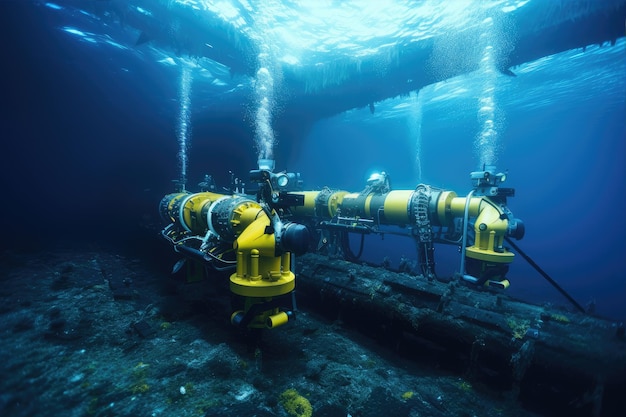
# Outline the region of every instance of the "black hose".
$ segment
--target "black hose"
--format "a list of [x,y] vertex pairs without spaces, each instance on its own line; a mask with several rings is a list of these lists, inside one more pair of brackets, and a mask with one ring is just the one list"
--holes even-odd
[[364,234],[361,234],[361,238],[360,243],[359,250],[358,254],[355,255],[352,251],[350,247],[349,236],[349,232],[341,232],[341,241],[344,252],[347,256],[348,260],[353,261],[357,261],[361,257],[364,247]]
[[237,266],[235,265],[230,265],[223,267],[218,267],[212,264],[211,260],[214,260],[227,263],[223,261],[210,254],[206,254],[198,249],[192,248],[182,244],[177,244],[173,247],[175,251],[187,256],[198,261],[205,263],[209,265],[213,268],[218,271],[223,271],[233,269]]
[[505,236],[505,240],[538,272],[554,287],[564,296],[582,313],[586,313],[586,310],[575,300],[555,281],[544,271],[509,238]]
[[173,247],[175,251],[181,253],[197,260],[206,262],[205,254],[197,249],[186,246],[182,244],[177,244]]

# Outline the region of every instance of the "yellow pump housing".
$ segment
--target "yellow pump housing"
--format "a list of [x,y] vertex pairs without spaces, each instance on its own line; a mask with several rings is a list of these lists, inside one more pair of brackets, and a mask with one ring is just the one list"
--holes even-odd
[[[213,253],[216,246],[230,245],[237,255],[234,261],[236,265],[235,272],[230,277],[230,288],[232,293],[244,298],[244,309],[233,314],[232,321],[236,324],[243,324],[247,327],[275,327],[286,323],[290,314],[281,310],[275,298],[290,294],[295,288],[295,276],[291,269],[291,258],[288,245],[297,246],[294,241],[308,239],[304,226],[291,223],[283,224],[275,214],[264,208],[257,202],[238,195],[226,195],[209,192],[193,193],[176,193],[165,196],[161,203],[161,215],[172,224],[164,230],[164,236],[174,244],[174,248],[186,254],[195,255],[205,261],[210,261],[216,257]],[[200,245],[196,248],[188,247],[188,240],[196,240]]]

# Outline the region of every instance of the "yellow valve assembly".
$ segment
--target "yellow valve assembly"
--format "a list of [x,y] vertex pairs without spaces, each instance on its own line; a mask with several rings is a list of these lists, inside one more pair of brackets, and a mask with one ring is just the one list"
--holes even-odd
[[210,192],[191,193],[181,192],[167,195],[160,202],[161,215],[169,224],[161,233],[172,245],[175,251],[201,262],[209,264],[217,269],[235,268],[235,272],[230,276],[230,291],[243,300],[240,310],[235,311],[231,318],[233,324],[250,328],[273,328],[286,323],[293,314],[293,292],[295,288],[295,276],[291,269],[291,252],[303,253],[309,242],[308,231],[305,226],[289,222],[283,223],[275,211],[262,201],[258,202],[241,195],[227,195]]

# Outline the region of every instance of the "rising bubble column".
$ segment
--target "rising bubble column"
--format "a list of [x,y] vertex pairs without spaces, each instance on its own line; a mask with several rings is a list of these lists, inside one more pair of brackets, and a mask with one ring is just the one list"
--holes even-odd
[[283,6],[280,2],[273,0],[266,0],[264,3],[265,7],[260,10],[255,23],[256,31],[250,35],[258,47],[258,54],[257,58],[258,68],[254,82],[254,102],[255,106],[254,115],[255,142],[258,154],[258,160],[273,161],[274,155],[275,136],[272,125],[277,105],[276,98],[281,79],[280,67],[276,61],[274,23],[275,17],[272,12]]
[[184,65],[181,71],[179,95],[179,106],[180,104],[177,138],[178,136],[179,150],[178,155],[180,167],[180,173],[179,184],[181,191],[185,191],[187,179],[188,153],[188,148],[191,134],[190,123],[191,90],[192,78],[191,69]]
[[483,46],[481,59],[478,71],[478,76],[480,80],[480,92],[478,106],[478,121],[480,129],[475,142],[475,150],[478,155],[480,166],[487,165],[494,165],[497,161],[498,133],[498,129],[495,94],[495,88],[497,76],[496,61],[493,38],[494,34],[493,22],[492,18],[487,18],[482,22],[484,29],[480,35],[482,47]]
[[410,92],[410,108],[408,118],[409,137],[414,141],[415,157],[415,170],[418,182],[422,182],[422,165],[421,161],[422,145],[422,122],[423,100],[419,90]]
[[256,74],[256,78],[254,87],[256,103],[255,126],[255,134],[259,160],[264,159],[273,159],[273,155],[274,135],[272,127],[272,123],[274,95],[274,77],[272,73],[272,60],[268,45],[263,42],[258,58],[259,64],[259,68]]

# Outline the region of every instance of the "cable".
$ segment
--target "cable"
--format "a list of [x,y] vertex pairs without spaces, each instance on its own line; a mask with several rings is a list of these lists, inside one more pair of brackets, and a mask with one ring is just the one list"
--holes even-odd
[[349,236],[349,232],[341,232],[341,244],[344,251],[348,256],[349,260],[354,261],[358,260],[361,256],[364,248],[364,234],[361,234],[361,237],[359,251],[357,255],[353,253],[350,247]]
[[508,237],[505,236],[505,240],[538,272],[553,286],[564,296],[581,312],[586,314],[586,310],[577,302],[555,281],[544,271],[527,255]]

